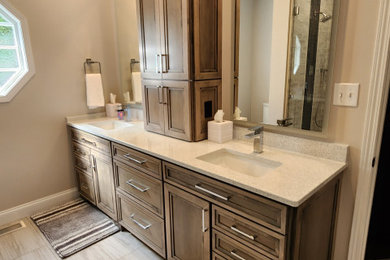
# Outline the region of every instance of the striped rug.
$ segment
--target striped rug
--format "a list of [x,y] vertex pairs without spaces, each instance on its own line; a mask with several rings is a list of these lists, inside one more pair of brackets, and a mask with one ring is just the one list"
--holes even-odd
[[45,212],[33,215],[31,218],[41,231],[54,249],[61,258],[67,257],[117,232],[119,229],[111,219],[101,212],[93,207],[81,198],[57,207]]

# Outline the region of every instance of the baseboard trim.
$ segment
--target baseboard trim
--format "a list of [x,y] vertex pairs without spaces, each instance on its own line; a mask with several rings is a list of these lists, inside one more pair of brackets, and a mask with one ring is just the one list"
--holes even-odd
[[32,215],[40,211],[45,210],[62,203],[79,197],[78,189],[76,187],[54,194],[23,204],[0,212],[0,226],[4,225],[8,223],[13,222]]

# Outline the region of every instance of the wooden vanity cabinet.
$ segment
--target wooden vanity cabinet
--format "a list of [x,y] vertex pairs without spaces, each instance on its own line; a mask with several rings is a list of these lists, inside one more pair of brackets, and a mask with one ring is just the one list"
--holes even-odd
[[71,128],[70,133],[72,140],[72,146],[75,169],[77,176],[80,194],[83,197],[95,205],[114,220],[117,220],[117,214],[116,199],[114,187],[114,179],[111,154],[110,142],[106,140],[89,134],[82,131]]
[[207,201],[168,184],[165,184],[165,205],[166,219],[167,241],[167,259],[193,260],[205,260],[210,259],[210,218],[211,204]]
[[[292,259],[296,260],[331,259],[332,255],[333,237],[340,177],[335,178],[312,196],[298,208],[288,206],[234,187],[211,178],[172,164],[163,162],[163,175],[165,183],[165,197],[167,236],[167,245],[168,259],[184,259],[176,256],[177,252],[185,252],[190,246],[180,240],[190,240],[191,246],[199,245],[210,238],[213,259]],[[210,214],[211,222],[209,233],[206,238],[199,235],[199,227],[203,227],[199,221],[202,219],[201,211],[207,208],[211,210]],[[202,202],[197,206],[190,203]],[[204,250],[210,250],[206,244]],[[173,223],[178,223],[176,229]]]

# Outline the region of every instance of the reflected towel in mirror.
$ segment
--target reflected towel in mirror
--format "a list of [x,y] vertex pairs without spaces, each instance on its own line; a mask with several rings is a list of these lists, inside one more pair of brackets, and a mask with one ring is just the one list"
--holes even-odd
[[132,79],[133,97],[133,101],[137,102],[138,103],[142,103],[142,92],[141,77],[141,73],[139,72],[133,72],[132,75]]

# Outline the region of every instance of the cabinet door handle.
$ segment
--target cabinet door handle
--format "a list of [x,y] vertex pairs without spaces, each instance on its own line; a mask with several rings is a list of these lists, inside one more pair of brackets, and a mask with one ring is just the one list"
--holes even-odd
[[75,148],[74,151],[77,153],[82,154],[80,155],[86,156],[87,154],[80,149],[79,148]]
[[156,72],[158,75],[159,73],[160,75],[159,64],[158,65],[160,54],[156,54]]
[[216,193],[200,186],[200,184],[195,185],[195,188],[209,194],[224,200],[227,201],[229,200],[229,198],[222,195]]
[[132,179],[129,180],[125,183],[136,189],[142,192],[145,192],[151,188],[147,186],[141,184],[141,186],[145,186],[144,187],[140,187],[134,184],[135,183],[137,183]]
[[164,87],[162,88],[163,92],[162,92],[163,94],[163,104],[168,104],[168,87]]
[[[163,104],[163,99],[162,101],[161,97],[163,94],[163,90],[161,86],[159,86],[158,89],[158,100],[159,104]],[[161,95],[160,93],[161,91]]]
[[205,225],[205,215],[208,210],[206,209],[202,209],[202,232],[206,232],[208,229]]
[[140,160],[134,158],[129,155],[131,154],[126,154],[122,156],[129,160],[135,162],[139,164],[143,164],[147,162],[147,161],[146,159]]
[[[161,54],[161,69],[162,73],[168,73],[168,55],[166,54]],[[164,70],[164,66],[165,64],[165,68]]]
[[96,142],[93,142],[88,140],[84,138],[80,139],[82,140],[82,142],[92,145],[96,147]]
[[233,249],[230,253],[232,255],[237,258],[241,260],[247,260],[236,253],[235,253]]
[[140,227],[145,230],[151,227],[152,225],[152,224],[144,222],[147,224],[145,225],[144,225],[139,221],[135,219],[135,213],[133,213],[132,215],[131,213],[130,219],[136,224]]
[[87,185],[83,184],[82,186],[81,184],[81,189],[88,190],[89,190],[89,187]]
[[255,236],[254,235],[250,235],[240,230],[233,225],[233,226],[230,227],[232,230],[252,240],[255,240]]

